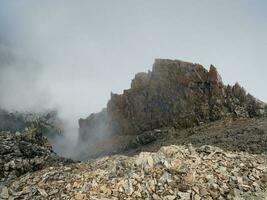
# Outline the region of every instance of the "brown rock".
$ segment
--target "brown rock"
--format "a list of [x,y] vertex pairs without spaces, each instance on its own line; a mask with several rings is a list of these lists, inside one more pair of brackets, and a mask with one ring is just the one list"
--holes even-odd
[[222,84],[222,79],[217,70],[212,64],[210,67],[210,69],[208,75],[208,81],[213,84]]
[[190,184],[193,183],[194,179],[194,174],[191,172],[187,173],[183,178],[183,181],[186,183]]
[[106,109],[99,113],[90,115],[88,118],[79,120],[80,130],[80,142],[93,141],[104,136],[125,135],[138,135],[144,132],[168,126],[179,128],[193,127],[201,123],[218,120],[226,116],[245,117],[261,116],[265,114],[266,110],[265,104],[252,97],[251,95],[247,95],[245,90],[238,84],[232,86],[224,86],[221,78],[216,69],[212,64],[208,72],[202,65],[175,60],[161,59],[156,59],[151,72],[145,73],[138,73],[133,80],[130,89],[124,90],[123,94],[112,94]]

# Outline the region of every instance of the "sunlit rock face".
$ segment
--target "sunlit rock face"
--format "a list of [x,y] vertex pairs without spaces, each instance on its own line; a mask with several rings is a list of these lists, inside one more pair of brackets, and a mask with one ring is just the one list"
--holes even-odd
[[[147,73],[138,73],[132,81],[131,88],[127,90],[124,90],[123,94],[112,94],[106,108],[100,113],[91,115],[86,119],[80,119],[80,137],[84,140],[98,134],[105,134],[106,131],[114,135],[137,135],[147,131],[169,126],[177,128],[187,128],[207,122],[221,119],[225,117],[258,117],[266,115],[266,105],[253,97],[249,94],[238,84],[231,86],[227,86],[223,84],[222,79],[215,67],[211,65],[208,72],[202,65],[176,60],[160,59],[156,59],[152,70]],[[101,127],[101,131],[96,131],[97,127]]]

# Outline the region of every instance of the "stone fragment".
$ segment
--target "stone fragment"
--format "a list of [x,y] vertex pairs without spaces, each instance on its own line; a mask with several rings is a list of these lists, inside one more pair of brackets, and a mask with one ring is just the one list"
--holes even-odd
[[9,197],[9,192],[7,187],[3,187],[1,191],[0,196],[2,199],[8,199]]
[[201,200],[201,197],[197,194],[194,195],[194,200]]
[[133,194],[134,191],[132,183],[130,179],[126,179],[128,180],[125,180],[123,185],[125,192],[125,194],[129,196]]
[[41,195],[41,196],[45,197],[49,196],[48,195],[44,189],[38,187],[37,189],[38,191]]
[[162,198],[165,200],[175,200],[176,198],[176,196],[172,195],[167,195]]
[[159,196],[156,194],[154,192],[152,196],[154,200],[161,200],[160,196]]
[[199,192],[200,196],[203,197],[208,195],[208,192],[206,188],[202,187],[200,187]]
[[183,177],[183,181],[188,184],[190,184],[194,182],[194,173],[193,172],[189,172],[184,176]]
[[190,200],[190,193],[184,192],[178,192],[178,196],[183,200]]
[[136,160],[136,164],[140,166],[141,166],[146,169],[153,168],[154,164],[154,162],[152,156],[149,154],[151,153],[143,152],[142,153],[141,152]]
[[159,182],[163,184],[165,183],[169,183],[173,181],[171,174],[167,173],[169,172],[164,171],[162,176],[160,177]]

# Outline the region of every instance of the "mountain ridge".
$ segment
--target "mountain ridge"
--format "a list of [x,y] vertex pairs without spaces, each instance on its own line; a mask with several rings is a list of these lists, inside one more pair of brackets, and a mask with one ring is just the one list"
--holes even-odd
[[137,73],[132,81],[130,89],[124,90],[122,94],[115,94],[111,93],[111,97],[107,104],[107,107],[100,112],[95,114],[94,113],[85,119],[79,119],[79,135],[80,141],[84,143],[91,140],[100,140],[104,137],[106,138],[118,135],[138,135],[145,132],[172,126],[180,129],[197,126],[200,124],[210,122],[229,117],[234,118],[249,118],[266,116],[267,110],[266,104],[257,99],[248,93],[237,83],[232,86],[223,84],[222,78],[215,67],[211,65],[209,70],[205,69],[202,65],[178,60],[162,59],[156,59],[152,67],[152,71]]

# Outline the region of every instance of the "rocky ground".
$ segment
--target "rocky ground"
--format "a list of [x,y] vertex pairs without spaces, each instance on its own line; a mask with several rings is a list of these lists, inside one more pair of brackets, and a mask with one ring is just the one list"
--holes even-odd
[[27,173],[42,169],[48,166],[56,166],[66,164],[72,161],[60,157],[54,153],[51,145],[48,141],[48,138],[59,137],[61,136],[61,131],[57,125],[59,121],[57,120],[56,113],[52,112],[40,114],[28,113],[9,112],[0,109],[0,186],[1,186],[26,173]]
[[[172,127],[168,127],[145,132],[136,136],[132,135],[121,135],[109,137],[105,140],[95,140],[95,143],[91,147],[92,150],[89,157],[87,152],[81,154],[85,156],[79,157],[83,160],[87,160],[91,158],[96,158],[108,154],[116,154],[123,152],[128,155],[133,155],[145,151],[158,151],[162,146],[177,145],[186,145],[191,143],[194,146],[199,147],[203,145],[209,145],[216,146],[224,150],[235,151],[245,151],[250,153],[259,154],[263,153],[267,155],[267,122],[266,118],[247,118],[239,119],[227,118],[225,119],[191,128],[185,129],[176,129]],[[84,151],[88,150],[86,147]]]
[[221,120],[191,128],[180,130],[176,130],[172,128],[166,128],[161,130],[161,134],[159,134],[157,138],[157,142],[153,142],[153,138],[150,139],[151,143],[136,149],[136,150],[132,152],[149,151],[153,151],[158,150],[162,146],[166,146],[174,144],[177,145],[185,145],[190,143],[194,146],[199,147],[203,145],[209,145],[216,146],[224,150],[233,151],[242,151],[254,154],[267,154],[267,122],[266,118],[248,118],[238,119],[226,118],[228,119]]
[[9,181],[26,173],[31,172],[42,169],[48,166],[51,166],[67,164],[70,160],[62,158],[58,156],[52,151],[52,146],[48,143],[47,139],[33,135],[18,132],[15,134],[8,132],[0,132],[0,184]]
[[2,199],[114,199],[164,199],[168,200],[181,199],[252,199],[267,200],[267,119],[257,119],[224,120],[184,130],[177,130],[169,128],[160,131],[165,137],[160,134],[156,139],[146,140],[150,142],[144,146],[135,145],[135,149],[129,150],[123,155],[116,155],[106,156],[90,161],[54,167],[48,167],[42,170],[24,175],[2,186],[2,191],[0,195]]

